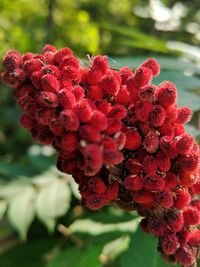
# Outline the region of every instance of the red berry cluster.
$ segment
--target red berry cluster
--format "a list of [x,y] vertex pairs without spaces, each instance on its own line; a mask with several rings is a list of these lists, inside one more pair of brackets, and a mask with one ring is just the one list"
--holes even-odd
[[180,263],[184,266],[193,266],[200,246],[200,230],[196,229],[200,221],[200,202],[197,197],[200,192],[199,163],[199,147],[191,135],[186,133],[184,126],[191,118],[193,112],[187,107],[179,107],[176,102],[177,98],[177,90],[173,83],[166,81],[157,86],[151,84],[152,78],[160,73],[160,67],[154,59],[148,59],[133,72],[128,66],[116,71],[110,67],[106,56],[96,56],[90,60],[89,66],[83,66],[68,47],[58,50],[50,45],[46,45],[43,50],[43,54],[37,54],[27,53],[23,55],[14,50],[10,50],[2,60],[6,70],[2,75],[3,81],[14,89],[14,96],[18,104],[24,111],[20,121],[23,126],[29,130],[35,140],[42,144],[52,144],[59,154],[57,165],[58,169],[73,176],[79,187],[82,198],[82,203],[91,209],[98,209],[113,202],[119,207],[126,210],[136,210],[144,217],[140,223],[143,230],[159,238],[158,249],[166,260]]

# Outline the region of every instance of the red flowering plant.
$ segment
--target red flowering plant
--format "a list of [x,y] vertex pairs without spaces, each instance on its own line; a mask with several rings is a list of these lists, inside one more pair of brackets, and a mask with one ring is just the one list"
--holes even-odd
[[192,118],[192,112],[189,107],[178,107],[177,102],[177,88],[172,82],[165,81],[158,86],[152,84],[152,78],[159,75],[160,69],[158,62],[154,59],[149,58],[133,72],[131,68],[125,67],[115,71],[110,67],[106,56],[96,56],[90,59],[88,66],[83,66],[80,60],[75,57],[69,48],[63,48],[59,50],[50,45],[46,45],[43,50],[43,54],[37,54],[27,53],[23,55],[14,50],[9,50],[2,61],[6,71],[2,73],[3,82],[13,88],[13,94],[17,103],[24,112],[20,120],[21,125],[28,129],[35,141],[42,144],[51,144],[58,153],[57,167],[60,171],[72,175],[79,187],[82,204],[93,210],[99,209],[107,205],[114,204],[124,210],[135,210],[143,217],[140,224],[142,229],[158,238],[158,250],[166,261],[179,263],[184,266],[193,266],[199,253],[200,243],[200,231],[197,227],[200,223],[200,202],[198,196],[200,192],[200,160],[199,147],[192,136],[186,133],[184,125]]

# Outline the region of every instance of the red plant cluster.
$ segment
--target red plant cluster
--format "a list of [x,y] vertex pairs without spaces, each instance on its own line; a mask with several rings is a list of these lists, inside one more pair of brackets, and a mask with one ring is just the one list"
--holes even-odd
[[199,163],[199,147],[191,135],[186,133],[184,126],[191,119],[192,113],[188,107],[178,107],[177,102],[177,92],[176,87],[173,83],[166,81],[157,86],[151,83],[153,77],[159,75],[160,67],[154,59],[148,59],[133,72],[128,66],[117,71],[110,67],[106,56],[96,56],[90,60],[89,65],[84,67],[69,48],[63,48],[59,50],[50,45],[46,45],[43,50],[43,54],[37,54],[27,53],[23,55],[14,50],[10,50],[3,59],[3,64],[6,69],[2,76],[4,82],[12,87],[17,102],[24,112],[20,120],[21,124],[30,131],[34,140],[42,144],[52,144],[59,154],[57,165],[58,169],[65,173],[72,175],[79,186],[83,204],[89,208],[95,210],[112,203],[125,210],[136,210],[144,217],[141,222],[141,226],[144,231],[158,237],[158,249],[166,260],[180,263],[184,266],[192,266],[195,262],[200,246],[200,230],[196,229],[200,221],[200,202],[197,197],[200,192]]

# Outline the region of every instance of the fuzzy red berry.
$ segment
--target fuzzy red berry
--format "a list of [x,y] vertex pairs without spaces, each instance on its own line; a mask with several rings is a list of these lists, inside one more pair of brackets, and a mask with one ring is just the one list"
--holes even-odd
[[158,89],[155,91],[156,97],[160,105],[165,106],[163,107],[168,107],[172,105],[176,102],[177,97],[177,93],[176,86],[171,82],[166,81],[159,85]]
[[130,175],[126,177],[124,181],[124,185],[127,190],[130,190],[137,191],[141,189],[142,189],[143,185],[143,180],[140,176],[136,175]]
[[129,149],[134,150],[138,149],[141,145],[142,144],[142,140],[141,136],[138,131],[134,130],[130,130],[132,129],[125,131],[126,137],[126,139],[125,148]]
[[149,119],[152,125],[156,127],[161,126],[163,123],[165,119],[166,115],[165,111],[163,107],[159,105],[155,105],[149,115]]

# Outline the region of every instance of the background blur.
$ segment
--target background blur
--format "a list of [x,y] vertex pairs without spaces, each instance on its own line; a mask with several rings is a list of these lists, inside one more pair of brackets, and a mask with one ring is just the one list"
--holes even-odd
[[[0,238],[0,267],[7,267],[87,267],[100,267],[104,266],[117,267],[166,267],[171,265],[164,263],[156,251],[156,240],[137,229],[138,223],[138,217],[133,213],[126,213],[112,207],[108,207],[92,213],[79,205],[79,197],[76,186],[71,178],[58,172],[54,166],[56,161],[54,151],[48,146],[40,146],[33,142],[27,132],[18,123],[20,112],[13,100],[11,90],[0,83]],[[188,127],[188,131],[199,140],[200,121],[199,117],[200,103],[200,0],[175,1],[171,0],[64,0],[0,0],[0,58],[8,49],[15,48],[22,53],[27,51],[41,52],[44,44],[51,43],[59,48],[67,46],[74,50],[77,57],[84,58],[87,54],[94,55],[99,53],[108,55],[111,63],[116,69],[127,64],[133,68],[141,63],[148,56],[157,58],[163,68],[160,76],[153,81],[156,83],[168,79],[176,83],[179,91],[179,104],[190,106],[194,112],[192,123]]]

